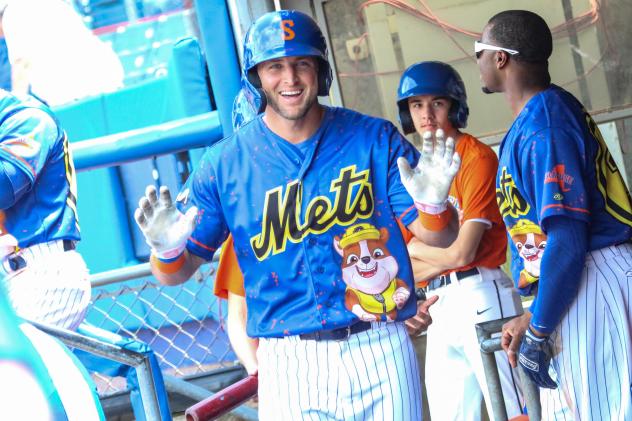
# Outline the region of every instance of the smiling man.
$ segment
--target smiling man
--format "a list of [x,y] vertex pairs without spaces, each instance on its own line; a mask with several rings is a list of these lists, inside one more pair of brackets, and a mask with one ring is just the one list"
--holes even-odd
[[180,213],[171,202],[169,191],[163,188],[159,196],[152,186],[140,203],[135,217],[152,249],[152,268],[155,276],[167,285],[186,281],[203,262],[211,260],[217,247],[232,233],[237,259],[243,272],[245,294],[240,307],[247,318],[247,333],[252,339],[249,372],[259,374],[259,418],[292,420],[310,418],[381,420],[421,420],[421,389],[415,355],[403,321],[417,313],[412,270],[399,222],[426,243],[448,245],[455,236],[458,219],[447,203],[448,190],[460,163],[453,151],[453,139],[436,138],[439,147],[433,149],[431,138],[426,139],[424,157],[418,165],[419,152],[403,138],[391,123],[346,109],[321,106],[316,97],[327,95],[332,78],[324,37],[313,19],[297,11],[275,11],[258,18],[249,29],[244,42],[244,72],[247,88],[261,100],[263,113],[208,151],[178,197]]

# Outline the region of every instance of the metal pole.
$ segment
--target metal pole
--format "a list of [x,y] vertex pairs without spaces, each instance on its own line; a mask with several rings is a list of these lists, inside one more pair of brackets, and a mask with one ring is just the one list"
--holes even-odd
[[489,324],[497,322],[495,321],[481,323],[476,325],[476,329],[479,342],[481,345],[481,355],[491,403],[494,420],[499,421],[507,421],[507,413],[502,391],[502,388],[493,350],[491,352],[485,341],[490,340],[492,333],[488,331]]
[[157,420],[166,419],[160,415],[168,416],[168,420],[171,418],[171,414],[161,414],[159,400],[156,390],[154,386],[155,382],[150,359],[145,355],[142,363],[135,368],[138,379],[138,383],[146,419],[151,420]]
[[[494,356],[494,352],[501,350],[501,341],[499,337],[491,338],[491,335],[502,331],[502,326],[514,317],[501,319],[482,323],[476,325],[476,329],[480,345],[484,368],[495,418],[495,420],[507,420],[507,416],[506,409],[496,362]],[[539,393],[539,389],[527,374],[521,368],[517,370],[519,377],[530,421],[531,420],[538,421],[541,419],[541,410]],[[497,408],[502,410],[502,412],[497,412]]]
[[542,420],[540,401],[539,389],[538,387],[525,372],[523,367],[519,366],[518,372],[527,409],[530,420],[537,421]]

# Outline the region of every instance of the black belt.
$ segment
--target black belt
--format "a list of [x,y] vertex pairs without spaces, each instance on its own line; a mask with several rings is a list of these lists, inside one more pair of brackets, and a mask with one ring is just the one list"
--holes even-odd
[[[26,260],[22,256],[13,254],[15,255],[11,255],[7,258],[8,272],[14,272],[24,268],[27,266]],[[62,242],[64,252],[68,251],[75,250],[76,246],[76,241],[67,239],[63,239]]]
[[370,322],[358,322],[350,326],[331,330],[318,331],[299,335],[300,338],[304,340],[314,340],[318,341],[327,340],[335,340],[339,341],[348,339],[350,335],[362,332],[368,330],[372,326]]
[[[444,286],[451,285],[452,281],[449,273],[446,275],[441,275],[431,280],[428,284],[426,288],[427,291],[435,290]],[[479,273],[478,269],[475,267],[467,270],[454,272],[456,277],[459,281],[471,276],[478,275]]]

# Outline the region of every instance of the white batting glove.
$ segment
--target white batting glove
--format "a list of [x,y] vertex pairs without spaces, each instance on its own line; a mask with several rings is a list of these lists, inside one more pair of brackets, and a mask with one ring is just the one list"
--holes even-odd
[[445,135],[442,129],[438,129],[434,135],[435,139],[433,143],[433,133],[428,131],[423,134],[423,141],[421,155],[417,167],[412,169],[405,157],[399,157],[397,162],[402,182],[415,203],[416,208],[427,214],[439,214],[447,209],[447,200],[451,184],[460,166],[460,157],[454,150],[455,142],[450,136],[444,141]]
[[163,260],[172,259],[179,256],[185,249],[187,240],[193,231],[196,223],[195,219],[198,211],[196,207],[191,207],[184,215],[174,206],[169,189],[165,186],[160,186],[160,199],[157,195],[156,188],[150,185],[146,189],[145,196],[139,200],[139,205],[134,214],[135,219],[154,255]]

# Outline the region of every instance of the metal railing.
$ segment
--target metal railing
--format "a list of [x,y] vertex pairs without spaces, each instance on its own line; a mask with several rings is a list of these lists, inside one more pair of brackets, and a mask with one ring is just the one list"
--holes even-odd
[[[501,341],[499,337],[491,337],[502,331],[502,326],[514,317],[501,319],[477,324],[476,327],[477,334],[480,345],[482,359],[493,412],[495,421],[506,421],[508,418],[499,375],[494,352],[501,350]],[[523,371],[520,365],[518,371],[529,418],[533,420],[541,420],[541,410],[539,396],[539,389]]]

